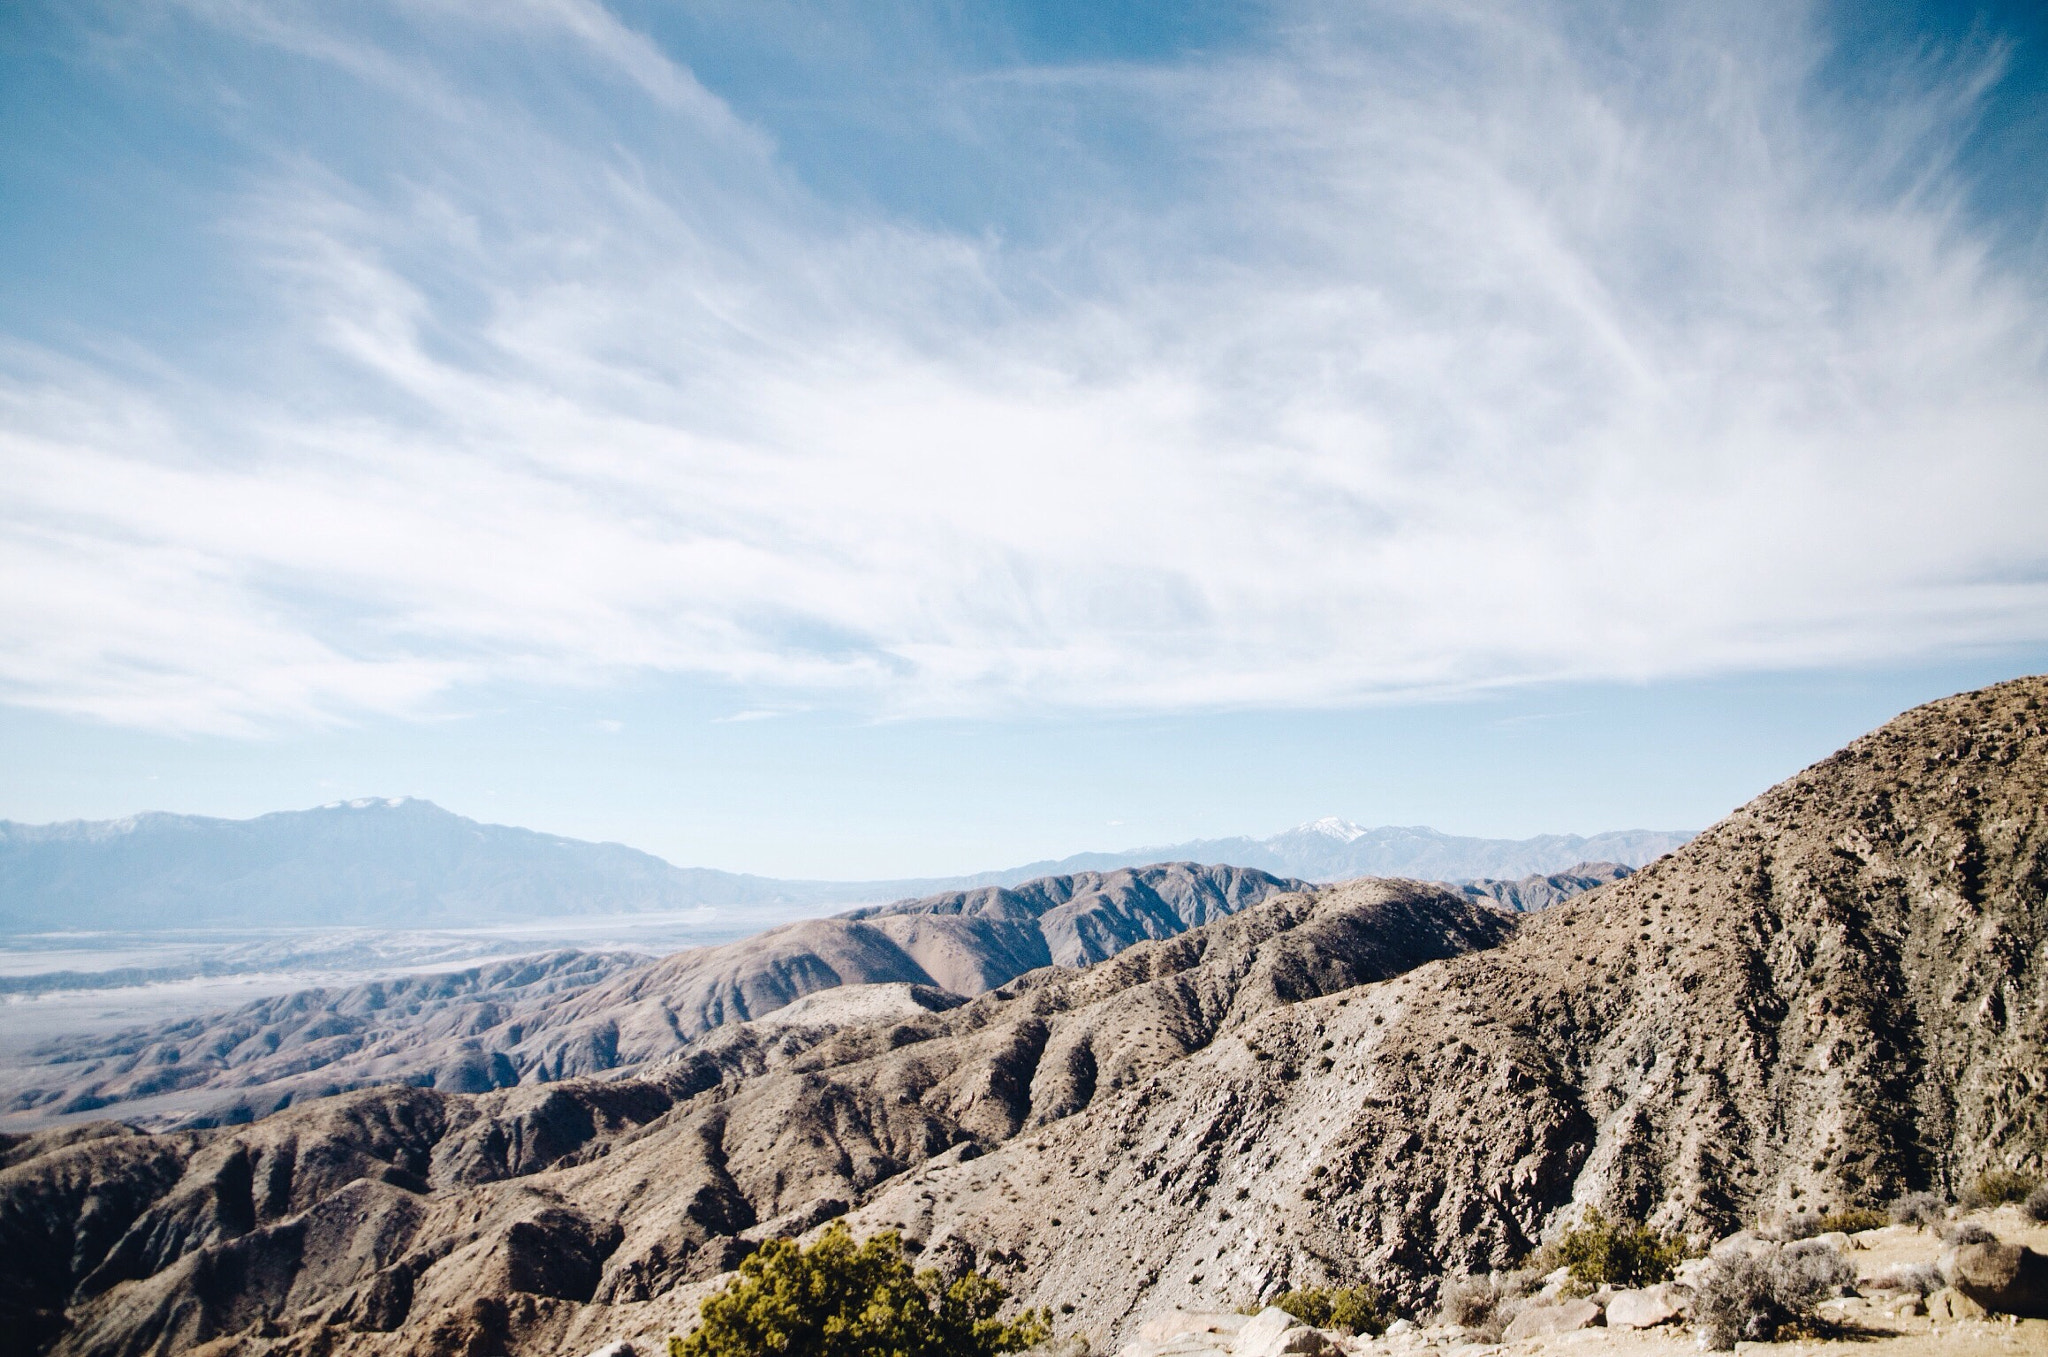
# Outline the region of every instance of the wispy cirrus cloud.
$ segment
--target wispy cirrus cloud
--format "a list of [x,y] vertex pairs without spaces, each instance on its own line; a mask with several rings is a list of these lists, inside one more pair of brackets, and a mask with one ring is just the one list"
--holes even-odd
[[206,6],[200,46],[260,44],[365,95],[362,122],[408,135],[308,150],[282,129],[262,174],[221,207],[267,319],[226,374],[104,348],[67,357],[16,344],[3,363],[0,692],[10,701],[155,728],[239,730],[449,708],[493,684],[594,684],[645,671],[705,675],[760,694],[760,710],[823,699],[891,714],[1338,704],[1492,684],[1864,662],[2048,638],[2048,450],[2042,290],[1965,207],[1948,150],[2000,56],[1915,73],[1884,108],[1850,109],[1817,83],[1826,40],[1809,13],[1766,5],[1708,19],[1644,9],[1608,29],[1544,5],[1298,10],[1259,48],[1167,64],[910,71],[929,86],[935,146],[984,134],[1026,215],[967,229],[821,193],[673,56],[593,3],[409,7],[347,29],[326,10]]

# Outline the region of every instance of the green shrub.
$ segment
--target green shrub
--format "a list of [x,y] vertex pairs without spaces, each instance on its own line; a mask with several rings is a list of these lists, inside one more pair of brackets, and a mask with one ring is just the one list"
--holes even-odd
[[2040,1183],[2034,1175],[2003,1169],[1993,1169],[1981,1174],[1962,1196],[1961,1204],[1968,1208],[1993,1207],[2005,1204],[2023,1202]]
[[1379,1335],[1394,1318],[1378,1288],[1367,1285],[1345,1288],[1314,1287],[1284,1291],[1264,1303],[1282,1310],[1301,1322],[1315,1328],[1340,1329],[1356,1334]]
[[1849,1234],[1880,1228],[1889,1223],[1886,1213],[1871,1208],[1856,1207],[1837,1210],[1824,1216],[1821,1221],[1821,1233],[1838,1231]]
[[987,1357],[1022,1350],[1045,1340],[1052,1332],[1045,1311],[1027,1311],[1011,1323],[994,1318],[1008,1293],[996,1282],[972,1272],[948,1286],[936,1270],[914,1271],[904,1256],[899,1235],[884,1231],[857,1245],[843,1223],[835,1223],[808,1250],[787,1239],[770,1241],[743,1262],[738,1279],[701,1303],[701,1325],[686,1337],[669,1339],[669,1357]]
[[1594,1286],[1637,1287],[1667,1280],[1686,1256],[1684,1240],[1659,1233],[1642,1224],[1607,1221],[1597,1210],[1589,1211],[1583,1224],[1568,1230],[1543,1252],[1551,1265],[1567,1268],[1574,1280]]

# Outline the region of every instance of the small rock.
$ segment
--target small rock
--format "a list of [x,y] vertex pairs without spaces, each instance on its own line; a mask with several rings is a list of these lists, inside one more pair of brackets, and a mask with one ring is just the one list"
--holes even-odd
[[2022,1245],[1999,1243],[1963,1245],[1944,1255],[1942,1270],[1951,1287],[1988,1311],[2027,1317],[2048,1317],[2048,1257]]
[[1648,1328],[1677,1320],[1690,1310],[1690,1290],[1668,1282],[1640,1289],[1617,1292],[1608,1302],[1605,1312],[1607,1324],[1611,1327],[1635,1329]]
[[628,1340],[619,1340],[603,1346],[591,1352],[587,1357],[638,1357],[638,1351],[634,1344]]
[[1911,1295],[1890,1305],[1885,1313],[1895,1317],[1912,1317],[1927,1314],[1927,1306],[1924,1300],[1916,1295]]
[[1967,1295],[1953,1287],[1945,1287],[1926,1298],[1927,1315],[1937,1320],[1956,1320],[1985,1318],[1987,1312],[1983,1306]]
[[1411,1321],[1405,1318],[1400,1318],[1392,1322],[1384,1332],[1388,1336],[1410,1333],[1416,1327]]
[[1503,1338],[1510,1342],[1523,1339],[1575,1331],[1590,1327],[1600,1322],[1602,1311],[1591,1300],[1573,1300],[1544,1305],[1533,1305],[1523,1309],[1507,1327]]

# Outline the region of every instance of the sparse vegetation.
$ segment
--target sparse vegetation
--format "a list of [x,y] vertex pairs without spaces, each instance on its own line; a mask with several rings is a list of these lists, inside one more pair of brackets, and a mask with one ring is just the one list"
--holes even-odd
[[1496,1343],[1532,1288],[1532,1276],[1524,1271],[1454,1276],[1446,1280],[1440,1292],[1436,1322],[1477,1331]]
[[1637,1287],[1667,1280],[1687,1255],[1684,1240],[1660,1233],[1641,1223],[1607,1221],[1597,1209],[1588,1212],[1583,1224],[1570,1229],[1540,1252],[1539,1272],[1545,1263],[1566,1268],[1575,1280],[1593,1286]]
[[1738,1341],[1775,1341],[1785,1327],[1812,1322],[1817,1303],[1855,1280],[1855,1267],[1830,1245],[1807,1240],[1768,1254],[1738,1256],[1718,1261],[1702,1279],[1694,1303],[1695,1323],[1707,1348],[1730,1351]]
[[1051,1337],[1046,1313],[1030,1310],[1008,1323],[995,1317],[1008,1293],[998,1284],[972,1271],[949,1285],[936,1270],[913,1271],[895,1232],[883,1232],[857,1244],[843,1223],[835,1223],[808,1250],[787,1239],[770,1241],[743,1262],[737,1279],[701,1304],[702,1325],[687,1336],[668,1340],[669,1357],[968,1357],[991,1357],[1028,1348]]
[[1791,1242],[1809,1239],[1825,1231],[1827,1227],[1821,1214],[1817,1211],[1803,1210],[1788,1215],[1775,1230],[1767,1232],[1770,1236],[1783,1241]]
[[1900,1197],[1891,1204],[1889,1213],[1892,1223],[1925,1228],[1936,1226],[1946,1220],[1948,1212],[1947,1203],[1937,1194],[1930,1192],[1917,1192]]
[[1871,1289],[1910,1293],[1922,1296],[1930,1295],[1944,1286],[1945,1282],[1937,1268],[1927,1263],[1897,1264],[1873,1278],[1869,1284]]
[[[1351,1287],[1313,1287],[1284,1291],[1263,1303],[1278,1308],[1311,1327],[1340,1329],[1356,1334],[1379,1335],[1394,1318],[1380,1290],[1370,1285]],[[1254,1306],[1252,1312],[1264,1307]]]
[[2048,1223],[2048,1184],[2044,1184],[2029,1193],[2024,1203],[2024,1209],[2029,1218],[2037,1222]]
[[1833,1211],[1822,1217],[1818,1233],[1839,1232],[1850,1234],[1883,1227],[1888,1223],[1888,1215],[1875,1209],[1863,1207],[1853,1207]]
[[1979,1222],[1966,1221],[1940,1228],[1938,1233],[1943,1242],[1952,1247],[1998,1242],[1997,1235]]
[[2023,1202],[2041,1185],[2039,1179],[2033,1175],[2007,1169],[1993,1169],[1981,1174],[1962,1195],[1959,1203],[1968,1208],[1983,1208]]

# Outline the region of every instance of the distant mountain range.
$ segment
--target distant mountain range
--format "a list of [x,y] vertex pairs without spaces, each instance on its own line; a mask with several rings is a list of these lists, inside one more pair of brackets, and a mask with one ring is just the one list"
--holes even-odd
[[287,924],[418,928],[472,926],[525,919],[689,911],[706,908],[771,911],[840,907],[1170,861],[1233,865],[1314,882],[1372,875],[1451,881],[1544,875],[1590,860],[1640,866],[1685,843],[1688,833],[1638,830],[1592,836],[1552,835],[1518,841],[1459,837],[1420,827],[1366,829],[1338,819],[1324,819],[1266,838],[1226,838],[1071,857],[963,877],[854,882],[785,880],[699,868],[680,868],[638,850],[473,821],[418,799],[366,799],[240,821],[154,812],[116,821],[27,825],[0,821],[0,931],[190,928]]
[[1694,837],[1694,831],[1624,830],[1590,836],[1546,835],[1520,840],[1490,839],[1450,835],[1424,826],[1367,828],[1336,817],[1326,817],[1265,838],[1237,837],[1201,840],[1108,853],[1084,853],[1053,861],[1041,861],[974,879],[973,884],[1008,884],[1045,875],[1114,868],[1163,861],[1227,863],[1316,882],[1329,882],[1369,876],[1456,882],[1553,874],[1582,863],[1602,862],[1637,868],[1677,849]]

